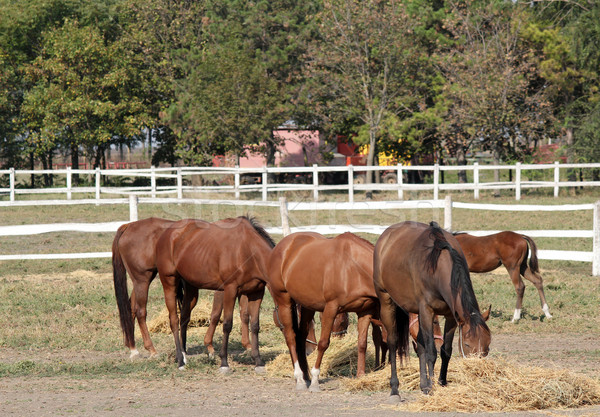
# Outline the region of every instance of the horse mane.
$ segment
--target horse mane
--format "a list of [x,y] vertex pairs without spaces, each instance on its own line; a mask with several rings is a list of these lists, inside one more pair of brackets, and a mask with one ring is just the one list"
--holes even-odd
[[448,250],[452,261],[451,286],[452,295],[455,299],[460,289],[460,298],[462,307],[465,314],[468,318],[472,328],[482,326],[487,326],[481,314],[473,314],[480,311],[479,306],[474,292],[470,278],[468,266],[464,257],[455,249],[450,244],[443,235],[443,231],[437,223],[432,221],[430,224],[430,236],[434,242],[433,248],[426,261],[431,274],[437,269],[437,263],[442,250]]
[[240,216],[241,218],[246,219],[260,236],[268,243],[271,248],[275,248],[275,243],[274,241],[270,235],[258,222],[255,217],[247,215],[245,216]]

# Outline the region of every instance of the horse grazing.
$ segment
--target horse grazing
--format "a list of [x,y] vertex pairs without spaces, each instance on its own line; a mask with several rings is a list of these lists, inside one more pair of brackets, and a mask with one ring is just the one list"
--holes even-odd
[[[327,238],[317,233],[306,232],[290,234],[281,240],[273,251],[269,261],[269,289],[277,306],[285,338],[293,363],[297,389],[302,390],[310,386],[310,391],[319,391],[319,381],[320,367],[324,353],[328,347],[334,319],[340,312],[356,312],[358,316],[358,349],[357,376],[365,374],[365,359],[368,329],[371,316],[377,315],[378,301],[372,282],[373,244],[350,233],[345,233],[334,238]],[[305,342],[310,323],[316,311],[322,312],[320,337],[317,345],[318,353],[309,381],[308,364],[305,353]],[[298,324],[295,303],[301,304],[300,324]]]
[[[134,317],[137,319],[143,339],[144,347],[149,351],[151,356],[157,353],[149,334],[146,322],[147,312],[148,289],[150,284],[157,274],[155,251],[156,243],[163,232],[175,222],[169,220],[157,218],[149,218],[121,225],[118,230],[112,243],[112,258],[114,287],[125,344],[130,350],[130,357],[134,358],[140,354],[135,345],[134,325]],[[127,281],[127,272],[133,284],[131,297],[128,296]]]
[[[453,233],[461,246],[467,261],[470,272],[483,273],[493,271],[501,265],[505,266],[514,285],[517,296],[516,305],[512,321],[516,323],[521,317],[522,305],[525,289],[525,285],[521,276],[532,282],[538,291],[543,312],[547,318],[552,318],[544,295],[543,280],[539,270],[537,252],[537,247],[534,241],[528,236],[509,231],[505,231],[491,235],[478,237],[464,233]],[[527,260],[530,247],[531,257],[527,266]]]
[[[486,318],[481,313],[472,286],[466,261],[456,239],[433,222],[429,225],[409,221],[393,225],[385,230],[375,245],[373,277],[375,288],[380,301],[381,320],[387,332],[387,342],[391,352],[398,352],[401,360],[408,355],[409,337],[409,313],[419,313],[419,332],[417,338],[417,350],[420,366],[420,388],[425,393],[430,393],[437,354],[435,347],[433,325],[435,315],[445,315],[444,342],[441,352],[442,362],[439,379],[440,384],[445,385],[455,330],[459,327],[459,340],[458,347],[463,356],[474,354],[487,355],[491,338],[490,331],[485,322]],[[390,354],[391,370],[391,401],[399,401],[396,355]]]
[[179,281],[184,280],[190,287],[219,291],[223,291],[223,342],[220,352],[222,372],[227,372],[229,368],[227,358],[228,341],[232,326],[233,311],[236,298],[239,294],[246,294],[248,298],[248,310],[250,319],[252,354],[257,371],[264,371],[264,363],[260,357],[258,343],[259,315],[266,279],[266,263],[275,244],[266,231],[252,218],[237,217],[210,223],[197,220],[181,220],[175,223],[161,235],[156,246],[156,262],[163,289],[176,351],[176,359],[180,370],[184,367],[186,361],[179,332],[179,324],[176,305],[176,291]]

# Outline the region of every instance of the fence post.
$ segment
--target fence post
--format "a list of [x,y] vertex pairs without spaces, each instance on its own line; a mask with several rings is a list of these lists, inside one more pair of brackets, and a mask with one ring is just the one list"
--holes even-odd
[[67,167],[66,181],[67,195],[67,200],[71,200],[72,198],[72,169],[71,167]]
[[10,194],[10,201],[13,202],[15,201],[15,170],[14,168],[10,168],[9,178]]
[[130,195],[129,198],[130,218],[130,222],[137,221],[138,219],[138,196],[136,195]]
[[235,195],[235,199],[238,200],[240,199],[240,178],[239,165],[235,165],[234,184]]
[[593,276],[600,276],[600,200],[594,203],[593,216],[593,251],[592,272]]
[[279,198],[280,206],[280,212],[281,218],[282,232],[284,237],[290,234],[291,230],[289,224],[289,215],[287,201],[285,197],[281,197]]
[[520,202],[521,196],[521,164],[522,163],[518,162],[515,164],[516,176],[515,180],[516,182],[515,190],[516,192],[516,200]]
[[[98,167],[96,167],[95,174],[95,197],[97,201],[100,200],[100,186],[101,181],[100,168]],[[95,204],[98,205],[98,204],[99,203]]]
[[559,188],[560,174],[559,167],[560,163],[559,161],[555,161],[554,174],[554,184],[555,182],[554,189],[554,197],[558,197],[559,195]]
[[474,166],[473,172],[474,182],[474,199],[479,199],[479,163],[475,161]]
[[451,195],[446,195],[445,199],[444,212],[444,229],[448,231],[452,231],[452,199]]
[[151,167],[151,196],[152,198],[156,198],[156,176],[155,167],[153,164]]
[[353,204],[354,202],[354,190],[353,186],[354,182],[354,168],[352,164],[348,165],[348,199],[349,203]]
[[313,187],[314,185],[313,192],[313,198],[315,202],[317,202],[319,198],[319,193],[318,188],[319,184],[318,175],[318,166],[317,164],[313,164]]
[[177,189],[177,199],[179,200],[183,199],[183,193],[182,174],[182,170],[179,166],[176,171]]
[[399,200],[403,200],[403,187],[402,189],[403,183],[403,177],[402,166],[401,164],[397,164],[397,174],[398,194],[398,198]]
[[263,166],[262,177],[262,201],[267,201],[267,182],[268,178],[267,171],[267,167],[265,166]]
[[439,195],[439,175],[440,169],[439,164],[435,164],[434,167],[434,180],[433,178],[434,186],[434,195],[433,199],[438,201]]

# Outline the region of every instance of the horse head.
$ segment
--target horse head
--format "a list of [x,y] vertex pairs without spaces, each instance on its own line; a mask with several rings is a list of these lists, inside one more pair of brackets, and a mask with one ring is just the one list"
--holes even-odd
[[459,349],[463,357],[472,356],[478,356],[485,357],[489,352],[489,346],[491,342],[491,333],[486,323],[489,317],[492,305],[483,313],[476,311],[472,312],[467,320],[462,320],[456,315],[457,320],[459,324]]

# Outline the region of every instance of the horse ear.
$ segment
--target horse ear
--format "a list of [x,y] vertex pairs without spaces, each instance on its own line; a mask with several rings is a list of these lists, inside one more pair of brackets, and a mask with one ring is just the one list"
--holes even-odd
[[484,321],[488,321],[488,320],[490,316],[492,304],[491,306],[491,303],[487,310],[482,313],[482,318],[483,316]]

